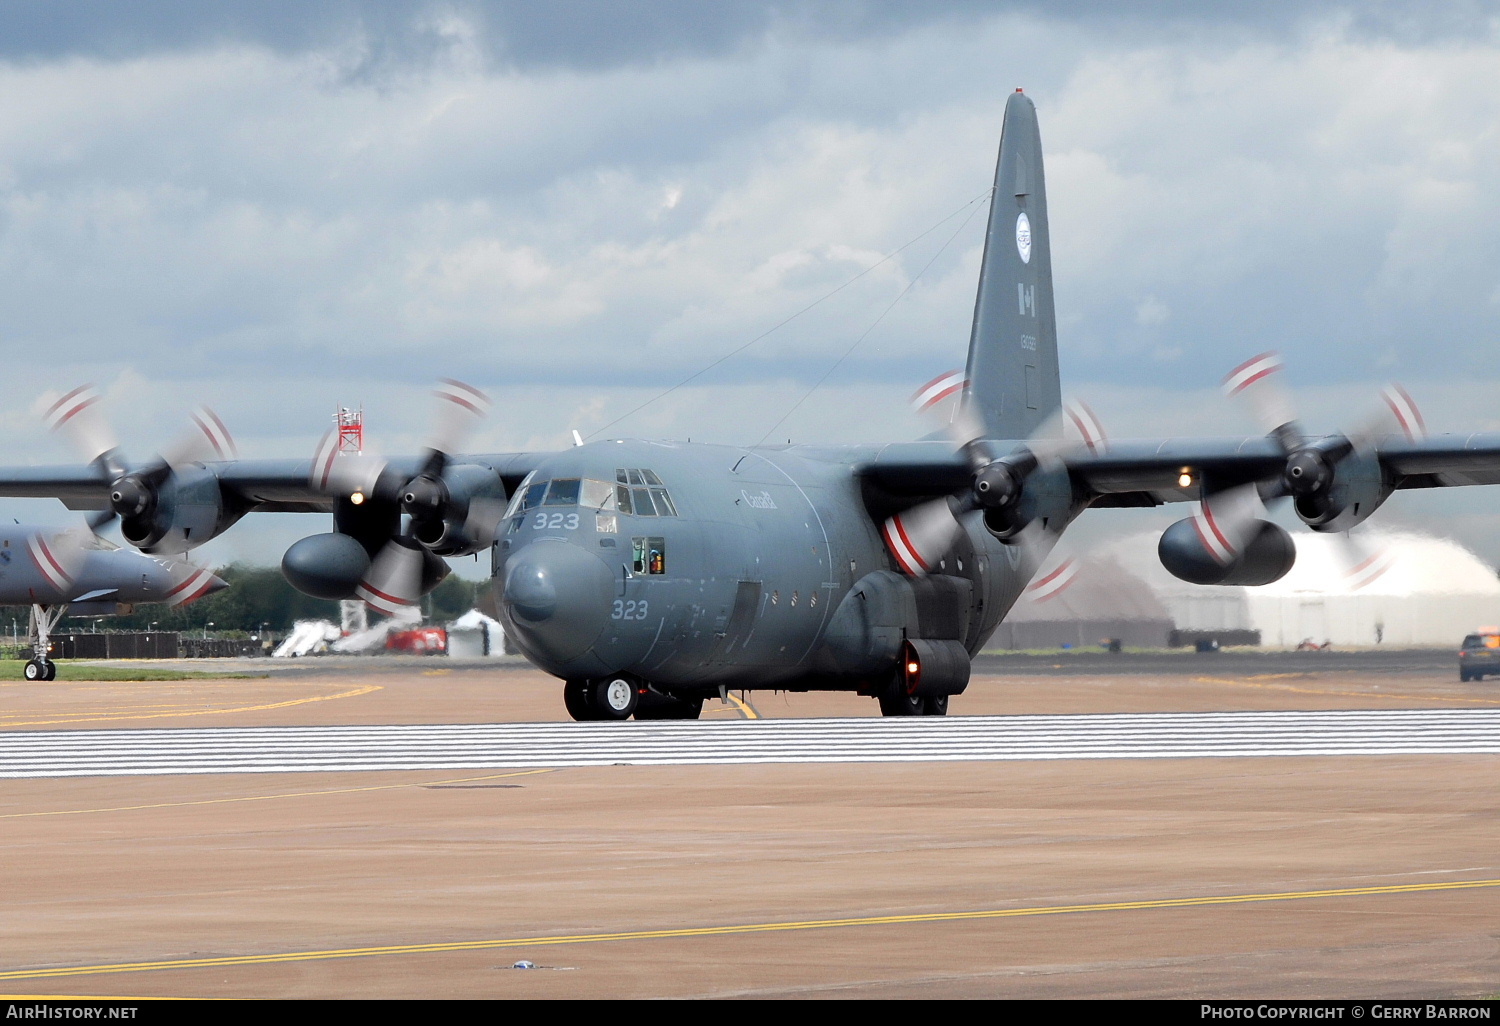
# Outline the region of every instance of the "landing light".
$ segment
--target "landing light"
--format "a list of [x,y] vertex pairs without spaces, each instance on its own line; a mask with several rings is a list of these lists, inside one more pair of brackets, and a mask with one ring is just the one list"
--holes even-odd
[[920,669],[920,664],[914,661],[908,663],[906,667],[908,674],[916,674]]
[[1179,473],[1178,482],[1179,487],[1186,488],[1191,486],[1193,482],[1193,478],[1190,470],[1185,468]]
[[360,505],[365,501],[365,497],[362,492],[356,491],[350,495],[350,502],[355,505]]

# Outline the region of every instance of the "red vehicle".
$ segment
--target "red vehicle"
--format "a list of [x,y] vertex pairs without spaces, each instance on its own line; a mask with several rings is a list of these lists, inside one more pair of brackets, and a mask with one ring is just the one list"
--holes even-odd
[[392,652],[423,655],[442,654],[447,653],[447,633],[443,628],[424,627],[401,631],[391,632],[386,639],[386,650]]

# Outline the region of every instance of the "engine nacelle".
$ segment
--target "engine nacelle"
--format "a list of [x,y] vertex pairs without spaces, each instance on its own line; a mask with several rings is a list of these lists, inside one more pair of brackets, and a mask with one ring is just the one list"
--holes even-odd
[[111,493],[111,503],[121,515],[121,532],[128,542],[147,553],[162,552],[177,553],[203,544],[225,531],[239,519],[240,514],[226,511],[217,477],[203,467],[189,466],[177,470],[158,484],[132,474],[114,483]]
[[900,683],[907,695],[920,698],[951,696],[963,693],[969,681],[971,666],[970,658],[962,643],[952,640],[909,639],[903,642],[899,667]]
[[[1314,445],[1294,453],[1289,457],[1286,479],[1293,496],[1295,512],[1310,529],[1322,532],[1346,531],[1368,518],[1392,493],[1392,489],[1376,456],[1352,452],[1335,459]],[[1308,482],[1299,486],[1299,476]]]
[[281,564],[283,575],[292,586],[304,594],[317,598],[335,600],[351,598],[357,585],[362,581],[369,570],[371,562],[370,556],[358,541],[349,535],[335,532],[307,537],[293,544],[284,554]]
[[489,468],[470,464],[447,466],[440,479],[420,478],[410,483],[402,499],[403,508],[412,515],[413,537],[429,551],[440,556],[465,556],[489,547],[494,540],[494,533],[505,507],[507,495],[499,475]]
[[1201,585],[1264,585],[1279,579],[1291,569],[1295,561],[1295,547],[1289,534],[1277,525],[1261,521],[1256,534],[1235,559],[1228,563],[1219,563],[1205,546],[1191,517],[1177,522],[1165,530],[1158,544],[1158,555],[1163,566],[1178,579]]
[[[991,488],[997,493],[1006,495],[1009,501],[993,506],[983,506],[983,522],[987,530],[999,540],[1009,542],[1034,520],[1065,522],[1072,507],[1074,498],[1072,482],[1067,469],[1060,464],[1054,467],[1032,465],[1022,466],[1024,474],[1011,474],[1010,493],[999,487]],[[983,469],[976,476],[976,490],[985,475],[1001,467],[1006,461],[1001,460]]]

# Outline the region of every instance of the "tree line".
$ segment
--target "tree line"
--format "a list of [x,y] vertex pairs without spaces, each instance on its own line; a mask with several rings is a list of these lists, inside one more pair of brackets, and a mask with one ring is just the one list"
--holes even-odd
[[[340,619],[339,603],[305,596],[288,584],[278,568],[249,566],[237,563],[214,571],[230,586],[186,606],[174,608],[158,604],[138,605],[134,614],[92,619],[98,630],[149,630],[255,634],[264,628],[279,633],[289,630],[297,620],[323,619],[338,623]],[[449,576],[421,602],[425,620],[438,623],[452,620],[473,608],[490,585]],[[25,606],[9,606],[1,614],[15,621],[20,635],[25,633],[29,609]]]

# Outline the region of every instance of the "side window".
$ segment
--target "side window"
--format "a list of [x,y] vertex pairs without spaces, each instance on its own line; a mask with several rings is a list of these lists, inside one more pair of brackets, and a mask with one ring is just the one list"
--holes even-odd
[[616,486],[616,504],[619,512],[626,514],[632,514],[633,508],[630,489],[623,485]]
[[632,568],[635,573],[654,575],[664,575],[666,566],[665,553],[665,539],[661,537],[634,537],[632,541]]

